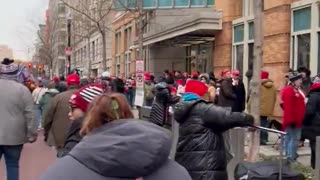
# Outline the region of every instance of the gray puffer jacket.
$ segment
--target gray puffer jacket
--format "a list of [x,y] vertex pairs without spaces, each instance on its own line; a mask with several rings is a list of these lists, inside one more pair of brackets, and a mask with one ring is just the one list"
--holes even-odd
[[154,124],[137,120],[130,119],[128,120],[119,120],[108,123],[95,130],[90,134],[84,137],[82,141],[67,155],[59,160],[49,168],[47,172],[39,179],[43,180],[133,180],[137,179],[150,180],[191,180],[190,176],[184,168],[172,160],[168,160],[171,144],[171,136],[162,128]]

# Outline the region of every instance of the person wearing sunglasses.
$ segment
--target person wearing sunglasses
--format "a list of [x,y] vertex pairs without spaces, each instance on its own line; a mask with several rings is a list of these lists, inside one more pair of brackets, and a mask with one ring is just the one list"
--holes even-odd
[[66,140],[62,149],[58,152],[57,156],[61,158],[67,154],[72,150],[74,146],[80,142],[82,138],[79,133],[82,126],[83,121],[83,117],[84,118],[89,105],[97,96],[102,95],[103,91],[102,87],[100,85],[96,84],[92,84],[84,87],[72,95],[69,101],[70,109],[68,116],[71,122],[71,126],[69,128],[67,133]]

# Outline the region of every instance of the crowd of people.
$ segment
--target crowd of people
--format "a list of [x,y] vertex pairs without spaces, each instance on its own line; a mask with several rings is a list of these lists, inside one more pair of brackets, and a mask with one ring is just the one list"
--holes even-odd
[[[135,74],[126,78],[113,76],[108,72],[103,72],[100,78],[92,79],[82,77],[75,71],[66,77],[54,77],[50,80],[43,78],[33,78],[25,67],[17,65],[11,60],[5,59],[0,66],[0,112],[1,116],[0,125],[0,156],[4,155],[6,163],[8,180],[19,180],[19,160],[24,143],[34,143],[37,139],[37,134],[43,131],[46,144],[56,149],[58,160],[42,175],[41,180],[49,180],[90,179],[94,180],[117,179],[138,179],[215,180],[228,180],[227,165],[231,157],[228,141],[228,130],[237,127],[252,127],[255,119],[249,113],[251,98],[250,87],[247,93],[239,71],[223,70],[217,79],[213,73],[205,73],[195,72],[191,74],[176,71],[172,73],[166,70],[160,77],[156,78],[148,72],[144,74],[144,105],[151,106],[150,122],[141,121],[134,117],[132,110],[135,106],[134,102],[136,87]],[[310,70],[301,67],[298,71],[290,71],[286,77],[288,82],[281,92],[281,106],[283,110],[282,129],[287,132],[284,143],[286,154],[289,160],[295,161],[297,157],[297,149],[300,141],[310,140],[312,168],[315,162],[315,137],[320,135],[320,111],[316,110],[320,103],[320,76],[316,76],[312,82],[310,75]],[[262,126],[268,127],[275,107],[277,95],[276,87],[266,71],[261,72],[261,96],[260,113]],[[172,117],[180,124],[179,136],[175,159],[169,159],[172,138],[169,132]],[[268,134],[262,131],[260,145],[266,145],[268,141]],[[173,110],[175,114],[171,117]]]

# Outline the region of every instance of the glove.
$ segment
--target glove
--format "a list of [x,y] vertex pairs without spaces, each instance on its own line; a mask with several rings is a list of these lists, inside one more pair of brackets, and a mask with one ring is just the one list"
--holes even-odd
[[252,115],[245,113],[245,119],[244,126],[253,126],[254,124],[254,117]]

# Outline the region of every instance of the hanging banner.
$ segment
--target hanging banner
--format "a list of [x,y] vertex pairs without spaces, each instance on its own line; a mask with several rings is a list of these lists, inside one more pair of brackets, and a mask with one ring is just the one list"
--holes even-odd
[[136,87],[135,104],[137,106],[143,106],[144,102],[144,64],[143,60],[136,60]]

